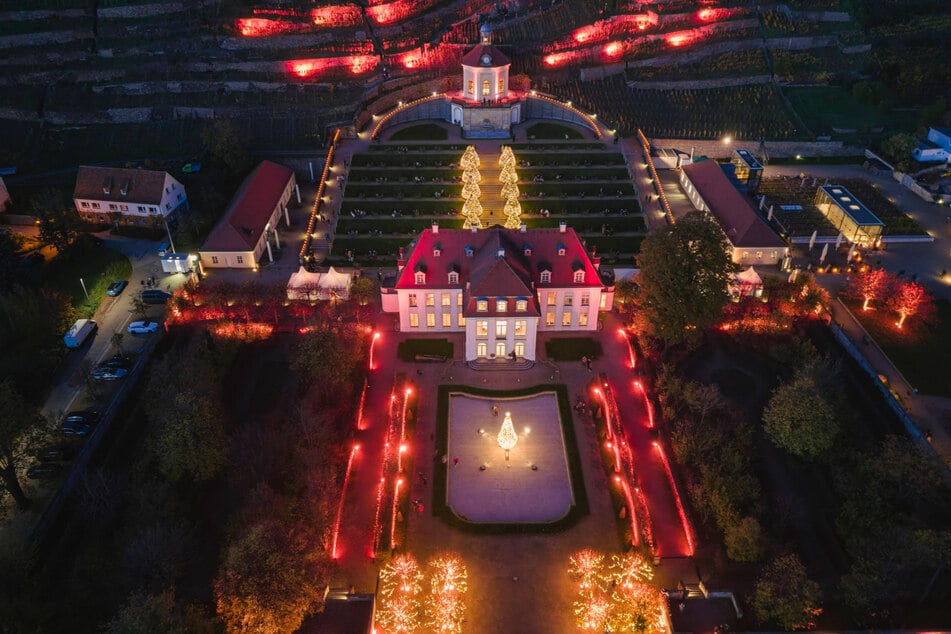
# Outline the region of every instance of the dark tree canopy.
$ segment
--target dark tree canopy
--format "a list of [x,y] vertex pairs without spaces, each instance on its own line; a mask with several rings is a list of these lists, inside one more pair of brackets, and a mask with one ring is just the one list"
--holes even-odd
[[40,432],[43,426],[43,420],[37,411],[26,402],[10,380],[0,382],[0,410],[3,414],[0,418],[0,485],[13,497],[19,509],[29,508],[30,501],[21,488],[16,469],[21,466],[22,452]]
[[61,192],[54,188],[48,187],[39,192],[31,202],[31,206],[39,221],[40,240],[53,246],[60,252],[67,248],[72,241],[78,234],[82,223],[74,207],[66,202]]
[[806,569],[794,553],[774,558],[764,569],[755,583],[752,603],[754,612],[761,625],[777,626],[785,631],[805,629],[811,625],[820,611],[821,590],[818,584],[808,577]]
[[670,343],[697,344],[703,330],[717,322],[728,299],[727,287],[730,275],[734,270],[725,236],[717,223],[705,213],[693,212],[684,217],[676,224],[650,234],[644,240],[637,260],[640,267],[638,305],[642,320],[650,333]]

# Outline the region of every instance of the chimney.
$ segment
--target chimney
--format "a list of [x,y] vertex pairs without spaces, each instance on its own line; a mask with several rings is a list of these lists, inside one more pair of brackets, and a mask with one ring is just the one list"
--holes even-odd
[[433,222],[432,225],[432,233],[434,234],[438,234],[439,230],[439,226],[437,222]]
[[103,182],[102,186],[102,190],[104,195],[108,195],[111,193],[112,183],[112,178],[106,178]]
[[128,179],[121,184],[120,188],[120,192],[121,196],[125,197],[127,194],[129,189],[130,183]]
[[567,227],[566,222],[562,221],[559,224],[559,230],[561,233],[565,233]]
[[526,233],[527,231],[527,227],[526,223],[522,222],[520,225],[519,229],[521,233]]
[[401,272],[405,266],[406,262],[405,261],[402,257],[397,260],[397,264],[398,272]]
[[592,263],[595,269],[598,270],[600,269],[601,260],[601,256],[596,256],[592,258]]
[[505,249],[500,247],[497,251],[497,256],[500,260],[501,259],[505,257]]

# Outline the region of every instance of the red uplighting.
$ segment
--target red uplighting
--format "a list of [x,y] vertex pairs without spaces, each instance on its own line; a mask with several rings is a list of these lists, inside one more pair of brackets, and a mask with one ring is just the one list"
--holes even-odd
[[598,30],[593,24],[576,30],[573,35],[575,41],[579,43],[586,42],[598,33]]
[[340,497],[337,514],[334,527],[332,542],[331,555],[332,559],[337,559],[339,555],[337,543],[346,493],[352,471],[353,459],[360,446],[356,443],[352,448],[351,453],[348,460],[343,487]]
[[688,556],[693,556],[695,550],[692,530],[688,522],[683,504],[667,457],[663,449],[657,441],[653,441],[653,445],[660,455],[669,481],[670,486],[675,496],[676,504],[687,543],[688,551]]
[[717,11],[714,9],[708,9],[701,9],[697,14],[697,19],[701,21],[706,22],[716,19],[717,15]]
[[352,74],[362,74],[372,70],[379,64],[379,58],[371,55],[352,55],[348,56],[306,59],[300,60],[292,60],[286,63],[289,71],[301,78],[308,78],[331,71],[347,70]]
[[241,35],[247,37],[257,37],[285,33],[295,30],[295,24],[282,20],[273,20],[261,18],[241,18],[236,21],[236,28]]
[[683,34],[675,34],[667,37],[667,41],[669,45],[676,47],[682,46],[688,42],[690,38]]
[[614,57],[619,55],[623,52],[623,48],[621,44],[617,42],[612,42],[607,44],[604,49],[605,54],[611,57]]

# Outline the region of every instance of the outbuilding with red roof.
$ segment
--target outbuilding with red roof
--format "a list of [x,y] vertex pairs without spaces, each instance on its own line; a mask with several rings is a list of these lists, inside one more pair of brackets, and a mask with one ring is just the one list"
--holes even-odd
[[289,226],[287,206],[296,185],[294,170],[269,161],[264,161],[258,165],[242,184],[220,221],[211,232],[200,250],[201,264],[207,268],[257,268],[265,257],[272,263],[274,259],[273,249],[281,247],[278,226],[282,215]]

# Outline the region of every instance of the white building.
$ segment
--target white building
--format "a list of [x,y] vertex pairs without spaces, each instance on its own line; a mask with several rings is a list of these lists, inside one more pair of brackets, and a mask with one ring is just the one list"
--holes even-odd
[[169,174],[162,171],[88,166],[79,166],[73,197],[74,203],[79,214],[85,221],[100,224],[110,224],[116,222],[124,224],[143,225],[162,219],[168,219],[188,208],[188,202],[183,185]]
[[740,193],[716,161],[708,160],[685,165],[681,170],[680,184],[695,209],[710,213],[717,221],[731,246],[732,261],[743,266],[758,265],[778,265],[788,253],[787,243],[757,214],[744,195]]
[[296,178],[292,169],[265,160],[245,179],[222,218],[211,232],[199,252],[202,265],[206,268],[257,268],[266,256],[269,262],[274,262],[273,248],[281,248],[278,225],[283,215],[287,226],[291,225],[286,207],[296,187]]
[[916,161],[923,162],[934,162],[943,161],[947,162],[951,157],[951,129],[945,128],[930,128],[926,139],[920,141],[919,145],[912,153]]
[[435,225],[421,234],[406,258],[399,261],[399,273],[395,287],[382,289],[383,310],[398,313],[401,332],[408,334],[465,333],[467,361],[514,357],[536,359],[536,338],[539,331],[568,332],[597,330],[599,311],[611,310],[614,288],[602,281],[598,271],[599,259],[590,256],[575,233],[563,225],[557,229],[506,229],[496,226],[483,230],[444,230]]

